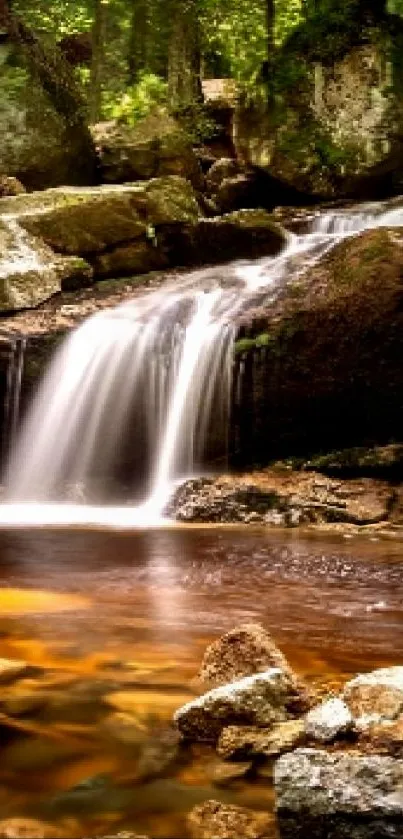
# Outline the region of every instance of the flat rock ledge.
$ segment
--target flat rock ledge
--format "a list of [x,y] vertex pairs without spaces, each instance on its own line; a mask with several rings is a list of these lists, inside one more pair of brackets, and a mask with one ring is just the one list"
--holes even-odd
[[279,722],[285,721],[292,715],[290,711],[296,698],[293,682],[289,675],[278,668],[272,668],[264,672],[241,679],[210,691],[183,706],[174,714],[174,721],[183,737],[190,740],[215,743],[224,727],[231,725],[252,725],[260,727],[270,727]]
[[330,754],[323,750],[299,749],[291,754],[283,756],[276,762],[274,774],[276,797],[276,806],[281,839],[291,839],[309,835],[311,839],[391,839],[403,837],[403,761],[384,756],[369,756],[350,753],[340,754]]

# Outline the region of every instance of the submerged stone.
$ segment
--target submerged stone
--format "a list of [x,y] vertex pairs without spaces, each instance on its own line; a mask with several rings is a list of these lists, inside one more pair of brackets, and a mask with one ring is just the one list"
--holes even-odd
[[268,814],[257,812],[233,805],[228,805],[213,800],[209,800],[192,810],[187,819],[187,823],[192,839],[231,839],[268,839],[270,822]]

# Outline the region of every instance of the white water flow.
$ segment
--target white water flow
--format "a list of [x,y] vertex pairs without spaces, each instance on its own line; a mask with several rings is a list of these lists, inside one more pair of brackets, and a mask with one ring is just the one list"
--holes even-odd
[[248,263],[244,261],[190,273],[154,291],[148,292],[112,310],[105,310],[89,318],[67,338],[49,367],[9,460],[5,478],[7,503],[0,507],[0,523],[88,523],[122,527],[159,522],[176,482],[202,471],[206,464],[225,455],[229,419],[236,318],[242,313],[260,304],[269,305],[286,283],[291,283],[338,242],[368,228],[403,226],[403,199],[318,214],[308,233],[301,235],[290,234],[280,255]]

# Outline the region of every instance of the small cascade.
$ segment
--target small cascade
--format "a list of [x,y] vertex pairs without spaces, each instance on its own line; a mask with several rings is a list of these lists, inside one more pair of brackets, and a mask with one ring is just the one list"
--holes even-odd
[[120,487],[125,503],[138,507],[138,521],[160,517],[176,482],[201,471],[207,462],[226,453],[232,388],[233,356],[236,317],[257,305],[269,305],[287,282],[292,282],[344,238],[370,228],[403,225],[403,199],[379,205],[371,204],[318,214],[307,235],[289,235],[283,251],[277,257],[237,263],[189,273],[186,277],[116,308],[93,315],[68,337],[49,367],[9,461],[6,475],[7,501],[57,503],[73,500],[106,504],[117,501],[116,487]]
[[8,456],[15,442],[20,410],[20,403],[22,379],[26,345],[26,338],[23,336],[16,336],[12,338],[8,336],[3,340],[0,339],[2,352],[1,353],[5,369],[4,394],[3,401],[4,407],[2,425],[2,454],[3,458]]

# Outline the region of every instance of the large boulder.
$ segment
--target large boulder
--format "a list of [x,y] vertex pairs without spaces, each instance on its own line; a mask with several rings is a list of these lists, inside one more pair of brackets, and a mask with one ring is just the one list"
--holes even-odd
[[282,227],[274,221],[271,214],[263,210],[241,210],[224,215],[199,219],[197,222],[167,230],[164,244],[172,264],[187,266],[219,263],[242,258],[255,258],[265,255],[277,255],[285,245],[287,235]]
[[288,839],[308,835],[313,839],[369,839],[399,839],[402,835],[403,805],[402,791],[403,783],[403,761],[384,756],[366,756],[358,754],[330,754],[322,750],[300,749],[291,754],[283,756],[276,762],[274,775],[276,796],[276,806],[279,822],[281,839]]
[[141,120],[133,126],[115,122],[99,123],[92,128],[93,135],[98,151],[101,163],[101,175],[105,183],[122,183],[137,180],[147,180],[151,178],[169,175],[178,175],[191,181],[196,188],[201,188],[203,184],[202,173],[190,140],[175,120],[166,113],[159,111]]
[[198,676],[199,682],[209,688],[215,688],[245,677],[273,668],[279,668],[293,676],[289,663],[267,630],[260,624],[245,624],[231,630],[207,647]]
[[17,177],[29,189],[41,189],[62,184],[90,184],[95,182],[97,165],[95,148],[83,121],[76,119],[72,123],[62,111],[57,109],[27,61],[23,47],[4,42],[0,46],[0,173]]
[[[23,268],[19,294],[25,294],[25,304],[23,299],[3,308],[21,308],[38,304],[55,292],[87,285],[93,273],[96,279],[146,273],[155,269],[168,267],[170,263],[164,241],[164,230],[198,223],[200,210],[194,191],[189,182],[180,177],[172,176],[137,184],[115,187],[61,188],[0,199],[0,222],[6,230],[11,224],[20,230],[18,248],[9,237],[3,236],[3,266],[8,278],[10,274],[20,277]],[[32,258],[23,260],[29,245]],[[31,270],[43,272],[38,280]]]
[[272,668],[261,673],[241,679],[210,691],[180,708],[174,715],[174,720],[181,734],[190,741],[216,742],[223,728],[232,725],[248,725],[268,727],[285,720],[295,711],[297,697],[292,680],[287,673],[277,668]]
[[[403,234],[401,228],[371,230],[344,240],[314,265],[286,285],[270,308],[260,309],[245,318],[240,332],[238,369],[235,373],[238,398],[233,430],[234,465],[242,467],[289,455],[307,455],[313,452],[329,452],[359,445],[383,444],[400,439],[403,425],[403,371],[401,360],[403,353]],[[358,507],[352,517],[368,523],[386,517],[377,504],[363,516]]]
[[235,143],[239,154],[249,162],[265,168],[284,182],[306,193],[327,198],[342,194],[353,195],[385,195],[391,190],[399,192],[402,184],[401,143],[403,116],[401,105],[402,75],[400,57],[403,39],[403,22],[397,17],[374,14],[363,16],[363,3],[342,4],[341,10],[336,1],[322,9],[320,0],[314,12],[296,29],[278,52],[272,71],[271,85],[275,87],[275,103],[268,112],[265,97],[256,94],[256,106],[251,108],[250,102],[239,109],[235,121]]

